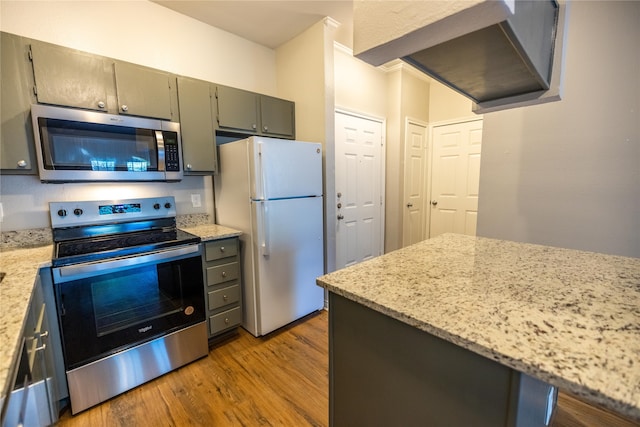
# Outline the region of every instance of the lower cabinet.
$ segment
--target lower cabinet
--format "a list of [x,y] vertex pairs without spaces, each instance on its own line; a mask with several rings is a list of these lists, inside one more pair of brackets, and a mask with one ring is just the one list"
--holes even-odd
[[214,241],[204,242],[204,258],[205,290],[209,340],[238,327],[242,321],[242,306],[240,252],[240,246],[238,237],[234,237]]
[[12,384],[3,408],[1,424],[3,427],[16,426],[49,426],[57,421],[62,399],[67,396],[63,362],[61,358],[61,345],[53,301],[53,289],[45,268],[37,279],[32,296],[23,332],[18,359],[12,373]]

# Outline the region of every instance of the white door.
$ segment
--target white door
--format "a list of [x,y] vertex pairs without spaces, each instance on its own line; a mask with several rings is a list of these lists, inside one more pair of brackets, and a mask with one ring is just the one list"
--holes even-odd
[[433,146],[430,229],[430,237],[449,232],[471,235],[476,235],[478,195],[482,131],[482,120],[472,121],[448,125],[438,126],[433,127]]
[[382,199],[384,178],[382,172],[383,126],[382,122],[336,111],[335,124],[335,158],[336,200],[335,198],[337,216],[336,227],[336,268],[339,269],[383,254],[383,204]]
[[425,202],[426,182],[425,178],[427,153],[427,136],[426,126],[408,121],[405,134],[404,178],[403,221],[403,246],[407,246],[418,242],[424,239],[426,222],[425,210],[424,206]]

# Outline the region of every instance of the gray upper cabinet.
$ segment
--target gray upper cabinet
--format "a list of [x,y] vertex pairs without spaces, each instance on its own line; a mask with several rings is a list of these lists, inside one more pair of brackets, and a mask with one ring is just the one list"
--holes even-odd
[[217,119],[218,125],[221,129],[225,129],[244,132],[257,133],[259,124],[258,121],[258,94],[244,90],[223,86],[217,86],[216,90],[217,108]]
[[31,51],[35,83],[34,90],[38,103],[58,105],[85,109],[169,120],[173,119],[172,101],[175,91],[175,77],[166,72],[72,49],[43,42],[33,41],[31,45]]
[[204,174],[215,173],[217,169],[217,154],[214,129],[214,108],[212,104],[215,98],[212,94],[215,89],[209,82],[182,77],[178,77],[177,81],[178,97],[178,102],[180,114],[181,133],[184,169],[184,174]]
[[37,174],[35,158],[32,127],[30,119],[30,113],[32,81],[28,54],[29,50],[28,41],[21,37],[2,32],[0,36],[1,41],[0,52],[0,82],[1,86],[0,95],[0,113],[1,117],[0,130],[0,168],[3,174]]
[[295,139],[295,104],[289,101],[239,89],[217,85],[216,90],[217,121],[219,129],[228,131],[286,138]]
[[118,113],[171,120],[172,119],[171,98],[172,80],[176,80],[169,73],[125,62],[115,62],[114,66],[117,91],[118,107]]
[[34,41],[31,45],[31,49],[37,101],[41,103],[67,106],[102,111],[107,111],[109,107],[108,96],[109,92],[113,92],[113,81],[109,72],[109,64],[105,62],[105,58],[79,51],[51,44]]
[[293,102],[264,95],[260,95],[260,102],[261,128],[261,133],[265,135],[275,136],[289,138],[295,138],[295,105]]

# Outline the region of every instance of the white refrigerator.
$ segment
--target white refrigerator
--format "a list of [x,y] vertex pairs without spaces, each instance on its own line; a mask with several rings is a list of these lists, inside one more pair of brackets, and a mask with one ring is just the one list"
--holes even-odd
[[262,336],[324,307],[324,290],[316,285],[315,278],[324,274],[322,171],[322,144],[262,137],[250,138],[219,145],[219,173],[214,179],[216,223],[241,230],[243,314],[243,327],[255,336]]

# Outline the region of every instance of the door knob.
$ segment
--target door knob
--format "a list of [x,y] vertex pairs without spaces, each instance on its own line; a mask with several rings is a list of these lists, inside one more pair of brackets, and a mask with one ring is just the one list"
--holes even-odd
[[438,204],[437,200],[432,200],[431,203],[434,207],[435,206]]
[[341,214],[340,213],[337,217],[338,220],[340,220],[344,219],[344,216]]
[[412,203],[408,203],[406,206],[409,208],[413,207],[413,204]]

